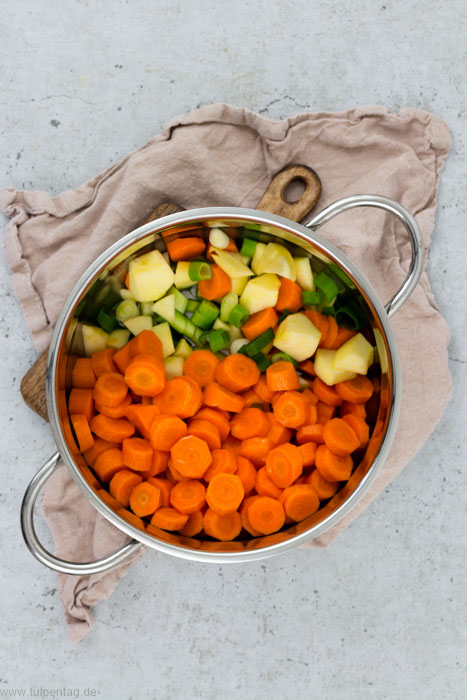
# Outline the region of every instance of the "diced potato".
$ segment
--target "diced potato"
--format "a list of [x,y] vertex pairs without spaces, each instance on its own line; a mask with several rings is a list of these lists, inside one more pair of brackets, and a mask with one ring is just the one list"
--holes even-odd
[[164,361],[166,376],[167,379],[171,379],[183,375],[184,363],[183,357],[178,356],[164,357]]
[[152,317],[147,315],[141,315],[127,320],[123,323],[130,331],[133,335],[137,335],[144,330],[152,330]]
[[162,346],[163,357],[165,358],[173,354],[175,349],[174,346],[172,334],[169,324],[170,323],[164,322],[151,327],[153,331],[161,342]]
[[296,281],[301,287],[304,291],[314,291],[315,287],[313,277],[310,260],[308,257],[296,257],[294,259],[296,271]]
[[243,293],[244,290],[249,278],[246,275],[245,277],[241,277],[235,278],[232,279],[232,287],[231,291],[239,296]]
[[266,248],[262,256],[261,261],[262,272],[269,273],[274,273],[291,280],[295,282],[296,276],[296,272],[294,259],[286,247],[280,244],[271,242],[267,244]]
[[88,357],[95,353],[106,349],[107,345],[107,340],[108,334],[102,329],[98,327],[83,324],[82,331],[85,355]]
[[196,283],[189,277],[189,271],[190,261],[179,261],[176,268],[175,275],[174,284],[177,289],[183,289],[191,287]]
[[264,243],[258,242],[256,246],[255,252],[250,264],[253,271],[256,275],[260,275],[264,272],[262,260],[265,251],[267,246]]
[[298,362],[300,362],[312,356],[315,352],[317,348],[321,337],[321,333],[306,315],[302,313],[297,313],[288,315],[279,325],[274,340],[274,346],[280,350],[288,354]]
[[156,313],[167,321],[172,324],[175,320],[175,302],[176,300],[174,295],[169,295],[158,301],[152,305],[152,312]]
[[374,351],[372,346],[361,333],[358,333],[343,344],[336,352],[334,360],[335,369],[346,370],[360,374],[367,374],[369,366],[372,364],[374,357]]
[[125,346],[129,339],[130,335],[130,331],[126,329],[118,328],[110,333],[106,341],[107,347],[112,348],[118,350]]
[[377,358],[379,362],[381,369],[382,374],[386,374],[389,368],[388,357],[385,343],[384,342],[382,334],[378,328],[373,328],[376,345],[377,353]]
[[335,367],[334,362],[336,351],[321,348],[316,351],[314,362],[314,369],[318,377],[325,383],[330,386],[342,381],[345,381],[356,377],[356,373],[351,371],[339,369]]
[[171,267],[158,250],[154,250],[131,261],[129,265],[129,288],[137,301],[153,301],[161,298],[174,282],[174,273]]
[[216,248],[212,248],[211,254],[214,261],[231,279],[251,276],[254,274],[250,269],[242,260],[240,255],[235,253],[229,252]]
[[280,281],[276,274],[269,273],[265,273],[251,280],[249,280],[240,298],[240,303],[247,308],[250,314],[257,312],[269,307],[275,307],[279,293]]
[[191,347],[187,341],[182,337],[177,344],[176,349],[175,347],[174,355],[178,357],[182,357],[184,360],[187,359],[192,352],[193,351]]

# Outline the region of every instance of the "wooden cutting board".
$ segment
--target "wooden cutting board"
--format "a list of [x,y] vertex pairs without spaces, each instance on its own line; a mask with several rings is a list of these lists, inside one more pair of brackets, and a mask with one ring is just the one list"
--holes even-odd
[[[307,166],[299,165],[292,165],[285,168],[274,176],[257,206],[258,210],[265,211],[286,217],[291,220],[299,222],[311,211],[318,202],[321,192],[321,183],[317,173]],[[38,358],[24,377],[21,383],[21,391],[23,398],[28,406],[46,420],[48,419],[46,401],[46,371],[48,348]],[[145,224],[167,215],[183,211],[182,207],[174,203],[162,203],[141,224]],[[300,184],[303,192],[299,194]]]

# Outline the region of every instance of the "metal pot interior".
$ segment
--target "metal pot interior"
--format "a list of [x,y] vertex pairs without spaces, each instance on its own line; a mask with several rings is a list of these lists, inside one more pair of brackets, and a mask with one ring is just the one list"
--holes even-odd
[[[199,210],[190,218],[188,212],[149,224],[127,236],[109,250],[90,268],[72,293],[73,297],[63,317],[59,339],[54,349],[55,359],[51,365],[55,370],[48,393],[51,422],[63,458],[77,483],[98,510],[120,528],[148,545],[190,558],[208,558],[226,554],[262,552],[262,557],[314,537],[326,530],[353,506],[373,479],[385,456],[383,448],[394,408],[394,369],[397,365],[397,352],[381,321],[381,309],[377,312],[370,296],[374,295],[361,274],[334,248],[304,227],[260,212],[237,210],[239,215],[225,215],[215,219]],[[380,364],[374,364],[370,370],[376,389],[368,407],[368,420],[370,424],[370,440],[365,450],[355,456],[356,467],[349,481],[341,486],[337,493],[314,514],[300,523],[284,526],[283,530],[270,536],[251,538],[246,532],[244,540],[224,543],[208,538],[188,538],[158,529],[120,505],[110,494],[106,485],[100,482],[77,449],[67,410],[67,400],[71,385],[71,372],[75,358],[84,355],[82,324],[94,322],[98,307],[111,308],[121,299],[119,293],[131,258],[155,248],[165,253],[165,242],[179,236],[196,235],[208,238],[209,225],[222,227],[237,241],[257,230],[258,241],[267,242],[278,238],[286,242],[293,255],[311,255],[312,267],[317,272],[330,263],[337,264],[356,288],[348,292],[351,299],[361,306],[369,321],[373,333],[380,334]]]

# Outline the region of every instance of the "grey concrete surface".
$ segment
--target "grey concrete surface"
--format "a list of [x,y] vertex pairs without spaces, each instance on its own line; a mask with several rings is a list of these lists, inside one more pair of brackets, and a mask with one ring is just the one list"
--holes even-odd
[[467,10],[464,0],[353,0],[341,3],[330,0],[171,0],[3,0],[0,26],[1,184],[56,193],[78,185],[145,141],[173,116],[210,102],[223,101],[245,106],[276,119],[307,110],[339,110],[360,104],[381,103],[393,111],[408,105],[430,110],[447,120],[454,144],[441,181],[438,216],[428,268],[437,301],[452,330],[450,354],[456,393],[441,422],[422,451],[376,502],[326,551],[296,550],[275,559],[234,567],[191,564],[151,552],[134,566],[112,597],[98,606],[94,631],[77,646],[69,641],[56,588],[56,576],[31,558],[22,541],[17,513],[26,483],[54,448],[48,427],[21,402],[18,381],[36,357],[3,258],[0,267],[1,417],[2,486],[0,490],[2,565],[0,576],[2,639],[0,646],[0,697],[16,689],[30,697],[61,689],[62,697],[98,697],[102,700],[190,700],[195,697],[218,700],[312,700],[461,700],[467,697],[467,476],[465,439],[467,382],[465,241],[466,41]]

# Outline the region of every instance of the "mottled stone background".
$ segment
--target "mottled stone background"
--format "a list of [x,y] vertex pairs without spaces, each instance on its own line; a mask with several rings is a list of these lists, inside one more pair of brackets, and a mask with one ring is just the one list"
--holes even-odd
[[[437,222],[428,268],[436,298],[452,329],[451,364],[456,394],[431,440],[394,483],[327,551],[297,549],[276,559],[234,566],[192,564],[150,551],[131,570],[111,599],[98,606],[94,631],[79,645],[70,644],[56,590],[55,574],[38,564],[23,545],[19,524],[19,506],[28,480],[54,449],[50,431],[20,400],[19,381],[36,356],[2,258],[0,266],[1,411],[2,479],[0,488],[2,565],[0,576],[2,639],[0,646],[0,695],[9,690],[65,689],[107,700],[190,700],[197,697],[216,700],[306,700],[463,699],[467,697],[467,543],[466,388],[466,227],[465,148],[466,144],[467,10],[464,0],[351,0],[337,3],[330,0],[126,0],[3,0],[0,21],[1,184],[56,193],[83,182],[147,140],[173,116],[211,102],[226,101],[277,119],[303,111],[342,110],[359,104],[382,103],[394,112],[406,105],[430,110],[445,119],[453,136],[453,148],[442,177]],[[45,526],[39,532],[50,542]]]

